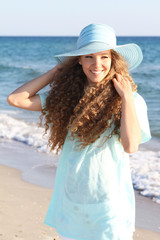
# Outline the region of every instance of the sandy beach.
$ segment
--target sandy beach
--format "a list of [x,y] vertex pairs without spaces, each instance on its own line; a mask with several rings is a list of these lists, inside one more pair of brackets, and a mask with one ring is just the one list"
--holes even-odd
[[[41,187],[35,184],[28,183],[22,179],[23,175],[21,171],[4,165],[0,165],[0,240],[55,240],[59,240],[60,239],[54,229],[43,224],[45,216],[51,197],[53,191],[51,188]],[[135,191],[136,199],[136,231],[134,234],[134,240],[160,240],[160,223],[159,219],[160,213],[160,205],[146,198],[141,196]],[[38,155],[39,159],[45,155],[39,153],[35,153],[34,149],[31,148],[27,153],[26,150],[21,149],[21,151],[16,150],[16,156],[15,153],[15,149],[7,152],[3,148],[0,155],[0,158],[6,159],[7,164],[7,158],[20,158],[22,155],[27,161],[27,157],[31,154],[33,158]]]
[[[32,240],[36,239],[43,240],[60,239],[56,233],[55,229],[49,227],[43,224],[43,222],[47,209],[52,193],[51,189],[44,188],[25,182],[21,178],[21,174],[18,170],[1,165],[0,168],[0,194],[1,198],[0,205],[0,240]],[[136,231],[134,235],[134,240],[160,240],[160,233],[153,232],[153,231],[136,228]],[[145,213],[145,209],[142,211],[144,215],[140,217],[144,220],[144,226],[149,211],[152,216],[151,219],[152,220],[154,216],[154,212],[152,212],[152,208],[146,210],[146,216]],[[140,196],[140,204],[141,206],[142,200]],[[139,200],[136,196],[136,200],[139,201]],[[143,204],[145,201],[143,199]]]

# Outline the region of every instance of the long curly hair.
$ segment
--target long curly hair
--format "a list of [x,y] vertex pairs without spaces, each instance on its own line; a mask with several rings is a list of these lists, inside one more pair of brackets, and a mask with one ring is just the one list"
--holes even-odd
[[116,73],[118,73],[129,80],[132,87],[132,91],[136,91],[137,87],[128,72],[128,68],[127,63],[123,57],[113,50],[111,50],[111,67],[109,72],[105,78],[100,82],[93,86],[90,86],[79,62],[79,57],[72,57],[65,61],[54,74],[53,81],[50,85],[51,88],[48,96],[46,100],[46,105],[42,112],[42,116],[45,116],[45,134],[50,128],[50,136],[47,144],[51,147],[51,150],[56,149],[57,153],[61,150],[66,138],[68,132],[70,129],[70,135],[72,139],[76,139],[79,144],[79,149],[83,149],[88,145],[95,142],[106,129],[112,127],[111,134],[104,140],[106,141],[114,135],[117,134],[120,138],[119,128],[120,130],[121,108],[121,99],[114,87],[112,80]]

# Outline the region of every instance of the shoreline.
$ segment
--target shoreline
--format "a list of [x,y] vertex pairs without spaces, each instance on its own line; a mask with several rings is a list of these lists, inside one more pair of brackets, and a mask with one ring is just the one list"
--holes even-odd
[[[58,240],[62,239],[57,234],[55,229],[47,226],[43,223],[45,216],[52,194],[53,190],[45,188],[26,182],[21,179],[21,173],[19,170],[15,169],[2,165],[0,165],[0,191],[1,201],[0,214],[2,217],[0,221],[0,240],[11,240],[15,239],[20,240],[30,240],[34,239],[39,240]],[[160,233],[136,227],[136,230],[134,234],[133,240],[160,240]],[[142,218],[146,219],[144,208]],[[138,199],[139,196],[135,198]],[[145,201],[143,198],[143,203]]]
[[[141,195],[135,190],[135,194],[136,210],[136,222],[135,224],[136,228],[140,228],[142,229],[154,231],[160,233],[160,204],[157,203],[152,201],[150,198],[145,197]],[[160,237],[159,238],[160,240]]]

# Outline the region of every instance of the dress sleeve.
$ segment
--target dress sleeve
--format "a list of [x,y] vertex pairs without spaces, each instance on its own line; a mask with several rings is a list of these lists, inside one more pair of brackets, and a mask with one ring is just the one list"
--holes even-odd
[[141,142],[142,143],[149,141],[151,138],[151,136],[149,124],[147,112],[147,106],[145,101],[142,96],[135,92],[133,93],[134,95],[135,105],[136,111],[140,126],[141,130],[142,137]]
[[44,93],[39,94],[41,102],[42,109],[44,109],[46,104],[46,99],[48,96],[48,92],[44,92]]

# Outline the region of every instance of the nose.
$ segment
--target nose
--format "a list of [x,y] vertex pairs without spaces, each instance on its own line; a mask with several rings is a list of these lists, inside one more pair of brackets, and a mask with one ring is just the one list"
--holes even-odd
[[100,69],[98,68],[101,67],[101,59],[99,57],[95,57],[94,62],[94,67],[95,65],[96,69]]

